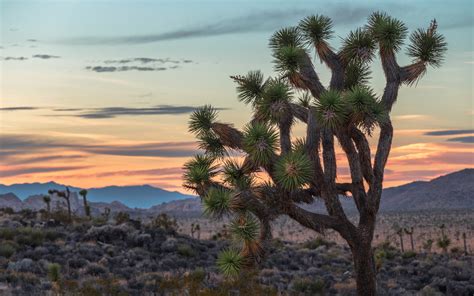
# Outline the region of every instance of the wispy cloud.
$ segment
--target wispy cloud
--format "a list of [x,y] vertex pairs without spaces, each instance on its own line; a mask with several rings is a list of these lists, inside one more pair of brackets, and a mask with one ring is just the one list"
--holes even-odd
[[28,60],[28,58],[21,56],[23,57],[13,57],[10,56],[2,58],[2,60],[9,61],[21,61]]
[[[273,30],[287,24],[284,22],[294,21],[299,18],[308,14],[308,9],[295,9],[291,10],[286,10],[264,11],[235,18],[221,20],[216,22],[200,25],[195,25],[175,30],[153,34],[143,35],[129,35],[114,37],[85,37],[61,40],[62,43],[77,45],[96,45],[101,44],[106,45],[129,44],[139,44],[192,38],[216,36],[230,34]],[[368,14],[373,11],[373,8],[360,6],[352,8],[345,5],[344,10],[339,6],[335,5],[331,10],[329,14],[333,17],[333,21],[339,24],[352,24],[366,18]]]
[[405,114],[407,115],[402,115],[394,116],[394,119],[399,120],[423,120],[431,118],[429,117],[431,116],[420,114]]
[[66,150],[73,153],[84,153],[100,155],[132,156],[139,157],[188,157],[194,155],[199,152],[195,142],[188,142],[184,141],[180,142],[142,142],[126,144],[119,144],[111,142],[107,142],[95,144],[84,144],[88,142],[83,139],[79,140],[76,138],[62,138],[49,136],[25,135],[11,134],[9,135],[2,135],[2,141],[0,141],[0,155],[8,161],[12,156],[27,155],[33,151],[44,154],[49,153],[53,154],[58,153],[58,150]]
[[150,67],[130,66],[122,66],[118,67],[112,66],[87,66],[86,69],[89,70],[100,73],[107,72],[114,72],[135,71],[164,71],[168,69],[165,67]]
[[[188,114],[196,110],[198,108],[194,106],[184,106],[162,105],[157,106],[141,108],[123,107],[110,107],[91,109],[87,109],[82,112],[76,113],[67,116],[74,116],[84,118],[95,119],[99,119],[112,118],[120,116],[133,116],[156,115],[173,115]],[[215,108],[218,110],[225,110],[225,108]]]
[[46,59],[56,59],[61,57],[59,56],[51,55],[47,54],[37,54],[32,56],[33,58]]
[[474,136],[466,136],[464,137],[456,137],[448,139],[447,141],[454,142],[466,143],[470,143],[474,144]]
[[0,108],[0,111],[20,111],[31,110],[35,110],[39,109],[38,107],[26,106],[21,106],[17,107],[4,107]]
[[442,130],[426,132],[425,135],[430,136],[446,136],[455,135],[466,134],[470,134],[474,133],[474,129],[459,129],[457,130]]
[[20,168],[16,169],[9,169],[0,171],[0,177],[9,177],[22,175],[33,174],[38,174],[52,172],[66,171],[77,170],[83,169],[90,168],[90,166],[72,166],[52,167],[41,166],[37,167]]

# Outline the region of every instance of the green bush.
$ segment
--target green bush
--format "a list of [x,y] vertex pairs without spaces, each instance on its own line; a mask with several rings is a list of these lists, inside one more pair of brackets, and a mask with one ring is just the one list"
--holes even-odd
[[0,257],[10,258],[16,251],[16,248],[10,243],[3,243],[1,244],[0,245]]
[[5,240],[13,240],[15,235],[15,231],[13,229],[7,228],[0,228],[0,239]]
[[130,215],[128,213],[124,212],[120,212],[116,214],[115,219],[116,225],[118,225],[126,223],[130,221]]
[[195,252],[193,250],[189,245],[181,244],[179,246],[178,244],[177,250],[178,254],[185,257],[193,257],[195,256]]
[[44,233],[40,230],[38,229],[34,229],[29,227],[25,227],[25,228],[18,229],[18,234],[15,239],[16,241],[19,245],[30,246],[35,247],[41,245],[43,242],[45,237]]
[[407,259],[416,257],[417,253],[416,255],[416,252],[412,251],[407,251],[403,253],[402,254],[402,258]]
[[310,249],[315,249],[319,247],[325,245],[323,246],[329,247],[333,245],[334,243],[326,240],[321,237],[317,237],[316,239],[310,240],[303,243],[303,248]]
[[61,267],[60,265],[56,263],[53,263],[48,265],[48,278],[53,282],[58,282],[60,278],[60,273]]
[[307,278],[303,278],[305,279],[299,279],[294,281],[292,285],[292,290],[297,293],[299,294],[308,295],[323,295],[324,293],[324,288],[325,284],[324,281],[317,279],[319,280],[314,280]]

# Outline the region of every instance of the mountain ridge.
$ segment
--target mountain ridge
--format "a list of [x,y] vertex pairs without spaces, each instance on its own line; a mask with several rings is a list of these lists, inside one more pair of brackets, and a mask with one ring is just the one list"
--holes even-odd
[[[442,209],[474,209],[474,168],[467,168],[462,170],[443,175],[428,181],[414,181],[400,186],[384,188],[380,208],[381,211],[400,211]],[[88,200],[97,207],[101,209],[109,206],[117,210],[123,210],[144,209],[151,212],[165,212],[178,215],[188,213],[198,213],[202,211],[199,199],[191,195],[187,195],[174,191],[169,191],[149,185],[139,185],[123,186],[114,185],[98,188],[89,188]],[[9,186],[0,184],[0,206],[11,203],[13,208],[18,208],[22,206],[11,195],[4,198],[5,194],[12,193],[23,203],[30,197],[22,198],[14,192],[5,192],[7,187],[17,187],[22,185],[49,186],[55,186],[64,189],[65,185],[51,181],[44,183],[33,182],[35,183],[13,184]],[[312,204],[303,206],[313,211],[325,211],[323,203],[318,200]],[[341,202],[346,210],[355,212],[355,207],[349,198],[341,198]],[[142,195],[137,198],[136,190],[142,190]],[[78,187],[70,187],[72,191],[79,191]],[[36,192],[33,196],[37,197],[40,192]],[[45,195],[48,190],[44,190]],[[116,192],[121,190],[125,192]],[[42,204],[38,202],[34,204]]]

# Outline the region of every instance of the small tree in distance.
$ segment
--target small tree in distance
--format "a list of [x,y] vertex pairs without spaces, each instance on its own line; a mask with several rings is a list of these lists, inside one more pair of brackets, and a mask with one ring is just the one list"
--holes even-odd
[[[442,35],[438,33],[436,21],[432,21],[428,29],[418,29],[411,35],[407,53],[414,60],[411,65],[399,66],[396,57],[407,34],[407,28],[402,22],[384,13],[376,12],[371,15],[366,26],[353,31],[343,40],[341,49],[335,52],[328,43],[333,34],[331,18],[318,15],[304,18],[297,27],[284,28],[276,32],[270,39],[277,77],[265,79],[261,71],[251,71],[247,75],[230,77],[236,82],[239,99],[253,108],[253,120],[240,131],[229,124],[218,122],[216,110],[208,105],[192,113],[188,129],[197,136],[206,155],[199,155],[185,164],[184,186],[195,191],[201,197],[206,213],[216,219],[228,214],[232,219],[230,228],[234,236],[242,242],[240,248],[225,250],[218,259],[218,265],[227,275],[235,275],[259,262],[264,256],[267,243],[271,238],[271,221],[282,215],[288,216],[303,226],[320,233],[332,228],[345,239],[352,250],[358,295],[376,295],[375,268],[372,246],[376,218],[379,208],[385,169],[393,137],[393,127],[389,116],[401,85],[413,85],[425,74],[428,65],[439,67],[447,47]],[[368,85],[371,64],[377,52],[385,75],[385,88],[380,98]],[[349,164],[351,181],[344,183],[337,180],[336,147],[339,143]],[[310,58],[311,48],[331,71],[332,75],[328,88],[322,84]],[[348,219],[339,200],[340,195],[351,196],[359,213],[359,221],[355,224]],[[313,213],[299,206],[303,203],[311,203],[317,199],[322,199],[328,214]],[[296,119],[306,125],[305,139],[292,140],[291,133]],[[373,152],[368,139],[379,129],[376,148]],[[236,150],[244,156],[242,162],[230,157],[229,150]],[[302,95],[298,102],[294,97],[299,91]]]

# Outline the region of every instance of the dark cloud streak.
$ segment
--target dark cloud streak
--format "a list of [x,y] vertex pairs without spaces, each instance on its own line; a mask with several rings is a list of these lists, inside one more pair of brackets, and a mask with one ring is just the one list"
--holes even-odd
[[427,132],[423,135],[432,136],[448,136],[453,135],[470,134],[474,133],[474,129],[460,129],[456,130],[442,130]]

